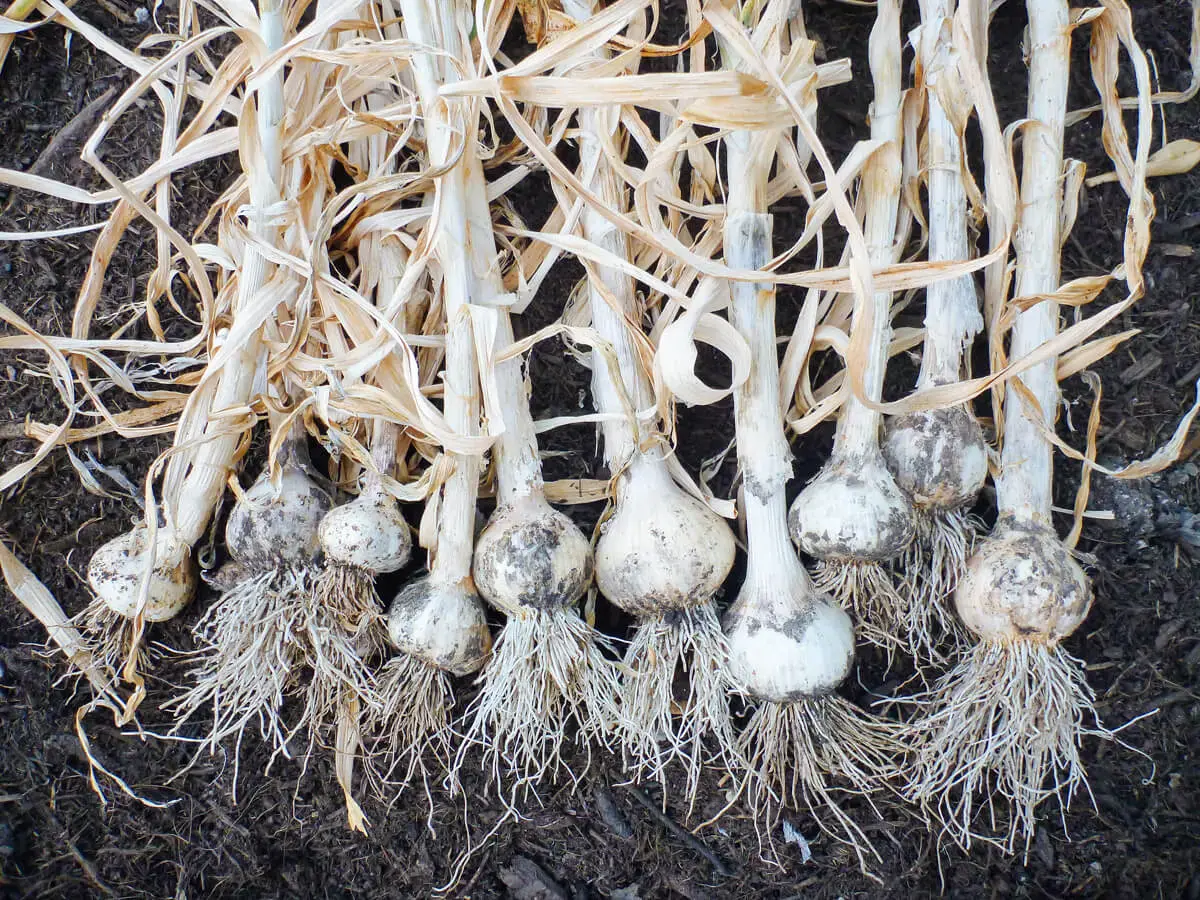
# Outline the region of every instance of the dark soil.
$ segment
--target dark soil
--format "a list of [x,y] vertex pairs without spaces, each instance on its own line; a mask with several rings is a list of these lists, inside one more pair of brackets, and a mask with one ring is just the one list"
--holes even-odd
[[[878,883],[862,877],[852,855],[823,836],[805,814],[789,818],[811,843],[811,863],[795,845],[782,848],[783,870],[761,860],[753,822],[737,809],[698,836],[718,866],[648,811],[641,799],[662,802],[659,785],[644,786],[644,799],[622,785],[617,764],[599,758],[577,788],[549,788],[468,861],[458,895],[476,897],[874,897],[1200,897],[1200,575],[1186,545],[1189,511],[1200,511],[1199,461],[1185,462],[1150,482],[1121,489],[1100,481],[1091,506],[1116,511],[1115,521],[1088,521],[1079,549],[1095,556],[1096,607],[1068,648],[1085,661],[1107,724],[1133,723],[1120,734],[1127,747],[1092,740],[1084,747],[1093,797],[1078,797],[1064,818],[1048,807],[1028,859],[1011,859],[983,845],[969,853],[935,848],[924,826],[900,805],[882,802],[878,821],[863,804],[848,805],[879,848]],[[502,814],[480,779],[467,780],[467,805],[435,794],[430,818],[422,797],[406,795],[390,809],[368,803],[369,837],[349,833],[330,761],[321,756],[304,773],[290,760],[276,760],[266,775],[267,751],[256,744],[244,748],[235,804],[232,759],[205,759],[182,780],[166,781],[189,757],[183,745],[119,733],[99,714],[85,721],[95,754],[154,807],[130,798],[104,778],[99,801],[75,734],[73,697],[61,661],[41,654],[45,634],[7,594],[0,627],[0,895],[7,897],[423,897],[448,880],[469,836],[478,843]],[[1200,206],[1200,172],[1156,181],[1156,244],[1147,263],[1148,295],[1120,324],[1142,332],[1096,368],[1105,380],[1100,451],[1112,460],[1143,458],[1167,438],[1190,401],[1200,369],[1200,256],[1180,255],[1196,243]],[[139,516],[136,502],[85,493],[65,453],[59,450],[0,502],[0,529],[70,612],[87,601],[81,572],[92,550]],[[46,27],[19,39],[0,78],[0,165],[25,170],[87,103],[129,76],[78,38],[65,48],[62,29]],[[41,331],[66,334],[92,237],[0,244],[0,300]],[[868,93],[862,87],[871,10],[813,0],[808,21],[831,57],[851,55],[860,83],[828,92],[821,127],[836,157],[863,131]],[[0,361],[0,471],[26,459],[34,444],[12,436],[12,423],[61,419],[62,403],[37,356],[6,354]],[[1119,256],[1125,206],[1118,187],[1089,190],[1063,261],[1067,278],[1107,270]],[[1138,35],[1155,56],[1163,90],[1186,87],[1190,9],[1186,0],[1141,0],[1134,5]],[[1024,101],[1020,3],[1003,6],[993,28],[993,81],[1005,122],[1021,116]],[[587,372],[551,343],[537,350],[532,368],[540,414],[566,413],[588,403]],[[140,302],[154,253],[153,235],[145,228],[126,237],[109,273],[102,314]],[[34,230],[98,220],[104,212],[0,189],[0,230]],[[693,470],[728,443],[730,409],[721,406],[681,414],[681,455]],[[603,473],[591,431],[573,426],[546,436],[551,478]],[[157,136],[150,110],[117,125],[106,159],[120,171],[134,171],[156,154]],[[106,440],[77,445],[138,483],[167,439]],[[229,162],[179,177],[175,185],[194,221],[229,178]],[[46,162],[44,173],[95,188],[103,185],[77,158],[77,140]],[[1081,446],[1091,395],[1078,377],[1064,385],[1070,414],[1062,433]],[[560,306],[578,273],[564,267],[523,327],[540,326]],[[1103,171],[1098,121],[1090,120],[1071,131],[1069,151]],[[1200,137],[1200,110],[1193,104],[1164,111],[1169,137]],[[89,5],[80,12],[127,47],[145,35]],[[1073,106],[1086,105],[1094,94],[1086,69],[1086,31],[1079,32]],[[827,433],[797,443],[799,485],[827,450]],[[697,821],[724,805],[724,790],[714,775],[703,784]],[[194,611],[154,633],[165,643],[184,647]],[[1060,464],[1057,503],[1071,507],[1080,470]],[[164,719],[153,706],[167,686],[154,681],[142,714],[147,728]],[[618,635],[629,623],[601,605],[601,625]],[[684,815],[669,785],[664,806],[675,822]],[[534,222],[544,196],[518,198]],[[734,472],[728,461],[713,487],[728,492]],[[797,297],[783,294],[780,317],[794,316]],[[590,526],[599,509],[574,509]]]

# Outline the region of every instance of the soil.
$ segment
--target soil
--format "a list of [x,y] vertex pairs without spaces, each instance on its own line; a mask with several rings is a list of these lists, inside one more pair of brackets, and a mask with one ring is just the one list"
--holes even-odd
[[[736,808],[692,841],[670,823],[684,820],[673,785],[625,786],[616,761],[598,757],[579,783],[548,787],[467,859],[456,897],[670,898],[782,897],[1200,897],[1200,570],[1190,548],[1200,542],[1190,512],[1200,511],[1200,481],[1195,458],[1145,483],[1118,486],[1098,479],[1091,507],[1114,510],[1113,520],[1088,520],[1078,549],[1094,558],[1095,607],[1067,649],[1085,661],[1103,720],[1112,727],[1128,722],[1119,744],[1090,739],[1084,747],[1092,795],[1077,797],[1065,815],[1047,807],[1029,855],[1012,859],[983,844],[968,853],[937,846],[910,810],[883,799],[877,818],[864,803],[847,804],[880,851],[871,879],[803,813],[785,816],[810,846],[782,845],[780,867],[761,860],[754,822]],[[92,788],[75,730],[75,697],[61,661],[41,652],[46,636],[10,596],[3,595],[0,620],[0,897],[423,897],[450,880],[456,860],[500,821],[501,808],[479,777],[466,780],[466,801],[435,794],[429,816],[423,798],[408,793],[389,809],[368,802],[369,835],[350,833],[329,758],[318,757],[306,771],[287,758],[269,762],[267,749],[251,740],[235,773],[231,759],[204,759],[179,780],[167,780],[189,759],[186,745],[119,732],[99,714],[84,722],[95,755],[145,801],[134,800],[102,777],[103,802]],[[1100,452],[1115,461],[1144,457],[1165,440],[1190,402],[1200,367],[1200,255],[1191,255],[1200,221],[1200,172],[1156,180],[1155,246],[1146,265],[1148,294],[1119,324],[1141,332],[1094,369],[1104,379]],[[88,600],[81,572],[92,550],[138,517],[138,504],[109,481],[110,498],[87,492],[61,449],[0,500],[0,530],[71,613]],[[19,38],[0,77],[0,165],[27,170],[61,129],[107,88],[130,83],[119,65],[53,25]],[[93,237],[87,235],[0,245],[0,300],[40,331],[66,333]],[[35,354],[5,354],[0,362],[0,471],[28,458],[34,443],[13,437],[13,423],[61,419],[62,401]],[[1125,206],[1116,184],[1088,190],[1063,258],[1066,278],[1107,270],[1119,256]],[[1186,0],[1138,0],[1134,14],[1137,33],[1154,56],[1163,90],[1187,86],[1190,6]],[[552,342],[537,349],[532,367],[539,416],[568,413],[589,402],[587,372]],[[1020,118],[1024,103],[1021,4],[1002,6],[993,27],[993,81],[1004,122]],[[831,59],[848,54],[862,79],[871,10],[812,0],[807,19]],[[0,231],[35,230],[99,220],[104,212],[0,188]],[[124,239],[107,278],[101,316],[140,302],[155,248],[146,228]],[[682,458],[693,469],[725,448],[731,429],[729,404],[681,412]],[[868,91],[848,85],[825,95],[820,127],[836,157],[864,132]],[[546,435],[550,478],[604,475],[589,429],[570,427]],[[120,172],[134,172],[157,152],[152,109],[122,118],[107,144],[107,162]],[[127,441],[110,438],[76,445],[139,484],[166,437]],[[176,182],[185,233],[229,179],[231,160],[182,175]],[[88,126],[42,162],[43,173],[94,189],[102,182],[75,158]],[[527,331],[553,318],[579,273],[565,265],[521,326]],[[1080,378],[1067,381],[1063,435],[1081,446],[1091,394]],[[1104,171],[1097,119],[1072,129],[1068,152]],[[148,33],[94,5],[79,13],[127,47]],[[1194,103],[1162,111],[1170,138],[1200,137],[1200,109]],[[827,430],[796,442],[798,487],[828,450]],[[1077,39],[1073,107],[1092,103],[1083,30]],[[142,712],[147,730],[165,720],[154,706],[178,670],[162,666]],[[725,805],[725,789],[714,774],[702,786],[696,822]],[[1072,507],[1080,467],[1059,461],[1057,505]],[[155,632],[159,641],[186,648],[195,611]],[[534,188],[517,200],[535,222],[547,199]],[[630,623],[601,604],[600,625],[620,636]],[[728,460],[712,486],[728,496],[734,469]],[[113,0],[107,7],[136,22],[130,0]],[[594,504],[572,509],[590,527],[600,510]],[[780,317],[794,316],[798,297],[783,293]]]

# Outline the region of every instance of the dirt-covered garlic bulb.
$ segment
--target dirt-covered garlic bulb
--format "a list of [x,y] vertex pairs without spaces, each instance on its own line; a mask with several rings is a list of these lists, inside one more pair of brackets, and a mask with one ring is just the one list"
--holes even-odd
[[115,615],[131,619],[139,612],[150,622],[160,622],[172,618],[184,609],[193,597],[197,582],[197,572],[188,548],[171,539],[169,533],[157,542],[144,605],[140,604],[140,594],[147,567],[151,561],[149,530],[143,524],[103,544],[92,557],[87,572],[89,585],[99,600]]
[[320,544],[328,564],[354,570],[356,577],[370,577],[397,571],[406,565],[412,555],[412,540],[407,522],[395,500],[385,492],[369,488],[352,500],[333,509],[323,518],[319,531]]
[[416,773],[426,782],[429,776],[428,758],[431,754],[438,765],[449,770],[452,756],[449,712],[453,703],[452,676],[469,676],[484,666],[492,650],[492,637],[487,624],[485,608],[469,574],[469,542],[465,558],[450,545],[463,534],[469,539],[474,513],[466,530],[443,526],[432,571],[404,587],[391,602],[387,616],[388,640],[395,651],[377,675],[377,684],[380,706],[366,710],[363,732],[374,740],[373,753],[384,761],[384,780],[406,786]]
[[[767,554],[761,550],[755,553],[757,565],[749,571],[736,601],[722,620],[730,647],[730,670],[737,684],[757,699],[777,704],[823,697],[832,693],[847,678],[854,660],[854,631],[849,615],[814,590],[805,572],[790,547],[767,567],[762,564]],[[778,551],[788,545],[779,543]]]
[[636,455],[618,482],[614,514],[605,522],[596,553],[596,581],[601,592],[610,602],[637,618],[695,616],[697,608],[707,606],[728,575],[736,556],[732,533],[724,519],[675,484],[664,460],[653,453]]
[[566,609],[573,609],[591,581],[593,563],[590,543],[570,518],[546,504],[541,497],[526,496],[502,503],[476,540],[473,571],[476,585],[488,603],[510,617],[521,618]]
[[466,676],[478,671],[491,652],[492,642],[480,597],[470,580],[450,581],[432,573],[409,584],[398,593],[390,605],[387,617],[388,637],[396,650],[420,660],[429,668],[457,676]]
[[318,536],[325,566],[317,582],[315,593],[314,628],[323,632],[337,625],[348,641],[346,648],[365,658],[383,646],[384,630],[381,605],[375,587],[376,576],[401,570],[412,556],[412,540],[409,526],[396,500],[386,490],[383,479],[395,464],[397,425],[379,420],[373,427],[372,468],[364,476],[362,489],[356,497],[328,512],[320,522]]
[[307,451],[298,445],[302,438],[289,438],[280,455],[278,479],[265,471],[238,500],[230,514],[225,529],[226,546],[235,563],[258,574],[310,565],[320,554],[319,529],[321,522],[333,505],[330,491],[315,479],[307,460]]
[[983,640],[1003,645],[1030,637],[1053,647],[1075,632],[1089,613],[1093,597],[1090,581],[1081,566],[1047,525],[1014,517],[1003,517],[971,559],[955,596],[955,607],[964,624]]
[[905,414],[889,419],[884,431],[883,454],[895,481],[920,511],[960,510],[974,502],[988,474],[988,450],[980,424],[970,410],[962,405]]
[[880,565],[898,557],[913,539],[912,505],[888,471],[880,452],[838,454],[835,448],[834,458],[800,493],[789,510],[790,529],[795,541],[804,551],[820,560],[839,560],[851,566],[855,560]]
[[166,621],[181,613],[195,596],[198,578],[190,547],[177,539],[173,531],[161,527],[153,541],[145,524],[140,524],[101,546],[93,555],[87,568],[87,580],[94,597],[77,621],[92,641],[92,651],[99,664],[116,673],[132,660],[136,663],[141,643],[137,636],[136,618],[139,614],[146,623]]
[[297,421],[282,442],[274,470],[268,468],[238,499],[226,523],[225,540],[230,559],[213,581],[225,590],[193,628],[197,647],[190,673],[191,687],[170,702],[169,708],[176,714],[177,730],[200,710],[211,711],[214,720],[202,744],[212,751],[229,736],[239,741],[247,726],[257,720],[264,737],[285,753],[289,728],[282,723],[281,708],[302,657],[295,633],[312,589],[320,548],[318,532],[321,521],[333,505],[332,494],[310,467],[303,426]]

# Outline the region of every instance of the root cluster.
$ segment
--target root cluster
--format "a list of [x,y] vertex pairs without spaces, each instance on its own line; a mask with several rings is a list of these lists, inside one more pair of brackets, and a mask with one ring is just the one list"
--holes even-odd
[[257,721],[261,736],[278,751],[288,755],[287,743],[292,731],[283,722],[282,709],[285,695],[302,657],[295,634],[296,610],[311,590],[311,578],[300,570],[268,571],[240,582],[209,608],[193,628],[197,647],[190,675],[192,686],[166,706],[177,717],[176,731],[202,709],[209,710],[213,721],[200,746],[214,753],[222,742],[233,736],[239,744],[246,729]]
[[[1009,853],[1022,840],[1027,851],[1036,827],[1035,810],[1043,801],[1054,797],[1065,810],[1075,792],[1086,787],[1086,772],[1080,756],[1080,741],[1087,735],[1111,739],[1113,734],[1098,724],[1093,693],[1085,681],[1083,664],[1060,648],[1019,639],[1006,644],[981,643],[927,693],[912,699],[925,713],[914,723],[914,759],[907,780],[906,795],[936,816],[946,836],[965,849],[988,829]],[[997,826],[1005,820],[1000,804],[1008,807],[1007,828]]]
[[739,769],[737,741],[729,711],[729,695],[734,689],[726,667],[728,645],[712,602],[642,621],[625,654],[626,677],[622,689],[622,742],[634,778],[651,778],[665,783],[667,767],[674,763],[681,764],[686,774],[686,795],[689,811],[694,803],[701,773],[706,764],[733,770]]
[[561,609],[549,611],[529,610],[527,614],[510,617],[495,644],[489,663],[479,678],[480,690],[466,714],[469,725],[455,764],[456,773],[462,766],[465,752],[473,745],[483,746],[485,762],[496,783],[509,782],[514,793],[546,777],[556,777],[564,771],[575,781],[581,774],[565,768],[561,753],[564,740],[572,730],[589,757],[593,744],[609,745],[622,713],[617,704],[620,678],[615,664],[605,653],[606,642],[572,610]]
[[760,703],[741,735],[739,746],[748,766],[743,788],[760,828],[760,839],[773,850],[774,830],[784,809],[808,809],[823,832],[854,851],[864,872],[868,857],[879,857],[863,830],[843,808],[838,795],[865,797],[870,804],[870,794],[899,775],[904,750],[897,725],[862,710],[835,694],[817,699],[802,699],[785,703]]

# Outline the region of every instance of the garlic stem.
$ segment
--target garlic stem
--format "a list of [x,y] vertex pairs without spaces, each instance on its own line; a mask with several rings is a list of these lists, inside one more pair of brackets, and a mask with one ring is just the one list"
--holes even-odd
[[[496,467],[499,503],[508,505],[524,498],[540,499],[545,496],[537,440],[522,369],[522,361],[519,356],[497,364],[495,373],[498,395],[505,418],[505,428],[498,440],[496,448]],[[497,324],[496,345],[499,351],[514,344],[510,315],[501,309]]]
[[[468,295],[472,303],[491,306],[505,292],[495,263],[497,255],[483,170],[475,149],[477,120],[476,99],[462,98],[455,101],[439,100],[440,104],[457,103],[461,111],[459,126],[464,144],[456,169],[461,173],[453,201],[461,205],[455,212],[456,221],[462,222],[463,254],[472,283]],[[516,357],[497,364],[494,375],[505,426],[495,446],[500,502],[509,504],[521,498],[543,496],[543,484],[535,429],[526,392],[521,359]],[[453,2],[435,3],[442,36],[441,47],[455,60],[466,60],[470,48],[461,46],[457,15],[460,4]],[[494,350],[499,354],[515,343],[508,310],[501,308],[499,312]],[[441,84],[452,84],[460,80],[457,66],[442,62]],[[406,11],[413,3],[409,0],[401,4]]]
[[[609,416],[602,423],[605,459],[611,472],[622,472],[638,452],[660,459],[658,448],[648,446],[641,433],[641,422],[628,422],[625,401],[631,404],[635,414],[640,414],[653,404],[653,394],[627,323],[638,321],[639,312],[632,280],[624,272],[605,266],[597,266],[592,274],[601,282],[589,284],[589,304],[593,328],[611,345],[617,366],[613,371],[605,354],[592,353],[592,392],[597,409]],[[623,210],[626,205],[621,184],[604,157],[601,136],[614,134],[618,120],[614,109],[594,106],[580,110],[578,140],[581,172],[588,176],[588,187],[612,210]],[[629,256],[628,236],[589,204],[581,216],[582,231],[587,240],[618,258],[625,259]],[[593,0],[564,0],[564,13],[582,22],[593,13]]]
[[385,419],[377,418],[372,421],[372,429],[370,449],[373,468],[367,471],[362,490],[363,495],[383,496],[387,493],[383,483],[383,476],[390,475],[395,464],[398,444],[399,427]]
[[[589,304],[593,328],[611,345],[617,366],[613,370],[604,354],[592,353],[592,392],[597,409],[609,415],[602,424],[605,460],[611,472],[621,472],[638,453],[658,458],[659,450],[646,444],[639,421],[629,422],[621,390],[637,416],[653,405],[652,393],[628,325],[639,317],[632,281],[623,272],[607,267],[597,267],[593,277],[598,277],[600,284],[589,284]],[[593,137],[592,127],[598,125],[599,116],[589,111],[583,114],[580,142],[581,168],[586,172],[595,171],[591,187],[613,209],[620,209],[621,199],[614,175],[606,164],[596,164],[600,154],[599,141]],[[622,259],[628,258],[628,243],[625,235],[600,214],[589,208],[582,217],[583,233],[587,240]]]
[[[929,261],[935,262],[967,260],[971,252],[967,230],[967,198],[962,173],[963,159],[960,138],[938,95],[940,81],[955,78],[953,49],[950,45],[950,20],[953,14],[954,0],[922,0],[922,49],[925,55],[923,65],[928,95],[928,126]],[[984,325],[972,276],[965,275],[955,279],[935,282],[926,289],[925,339],[917,388],[957,382],[961,374],[963,354]]]
[[[190,547],[203,536],[235,460],[234,456],[242,435],[233,432],[204,442],[193,454],[179,454],[168,463],[168,468],[176,466],[186,473],[177,497],[168,497],[166,515],[183,545]],[[258,165],[249,171],[250,218],[249,231],[259,242],[273,243],[280,229],[267,219],[267,211],[281,200],[283,131],[286,112],[284,100],[284,70],[282,66],[255,91]],[[224,410],[247,405],[257,376],[265,361],[261,330],[248,339],[222,369],[211,403],[208,421]],[[272,274],[273,266],[252,244],[245,247],[242,266],[238,276],[238,292],[231,311],[235,321],[238,313],[254,303]],[[267,56],[283,46],[285,22],[282,0],[259,0],[259,35]],[[173,480],[169,471],[165,482]],[[189,438],[180,434],[176,440]]]
[[[1063,151],[1070,51],[1070,14],[1066,0],[1031,0],[1028,4],[1030,59],[1028,118],[1022,147],[1021,212],[1015,240],[1017,255],[1016,293],[1022,297],[1053,294],[1059,288]],[[1043,435],[1041,426],[1054,428],[1059,394],[1053,358],[1021,374],[1020,381],[1039,403],[1042,423],[1033,422],[1014,384],[1008,384],[1005,399],[1005,424],[997,496],[1000,513],[1050,526],[1052,501],[1052,448]],[[1058,303],[1043,301],[1019,314],[1012,329],[1010,357],[1021,358],[1055,336],[1058,319]]]
[[[877,268],[892,264],[895,260],[896,233],[903,163],[899,151],[901,136],[901,58],[900,13],[898,0],[878,0],[876,22],[869,39],[869,56],[875,94],[871,109],[871,139],[886,142],[867,164],[862,179],[862,193],[867,199],[864,233],[871,265]],[[872,318],[863,370],[863,393],[867,402],[881,401],[891,334],[891,314],[892,298],[890,292],[876,292],[867,302],[872,303]],[[848,400],[838,423],[833,452],[834,459],[852,459],[877,453],[882,415],[852,395]]]
[[[775,287],[770,283],[731,282],[730,320],[749,345],[751,360],[750,375],[734,394],[738,460],[743,479],[747,545],[747,583],[766,579],[777,585],[808,585],[808,576],[792,548],[787,528],[786,486],[792,475],[792,454],[786,438],[781,412],[775,320]],[[726,263],[737,270],[763,269],[771,257],[771,216],[765,213],[767,178],[776,141],[774,132],[735,131],[726,136],[728,183],[723,240]]]
[[[435,0],[399,0],[408,39],[445,52],[450,60],[430,52],[417,53],[412,56],[412,69],[424,117],[429,165],[437,168],[450,167],[437,181],[437,198],[440,227],[435,238],[435,252],[441,262],[446,333],[443,410],[448,425],[462,435],[476,435],[479,429],[479,393],[472,330],[466,309],[476,294],[475,260],[467,217],[467,170],[475,154],[466,152],[454,166],[459,139],[474,140],[474,126],[464,136],[465,123],[452,114],[465,108],[464,101],[447,101],[437,96],[441,84],[454,78],[453,60],[460,60],[459,33],[451,15],[449,29],[435,19],[446,12]],[[470,577],[480,462],[476,455],[447,453],[453,468],[444,485],[436,549],[431,567],[431,577],[454,583]]]
[[[744,282],[731,282],[730,320],[749,345],[751,357],[750,375],[735,393],[735,419],[739,464],[743,475],[749,552],[754,556],[758,529],[768,529],[775,498],[782,500],[786,486],[792,475],[791,452],[785,436],[780,409],[775,326],[775,290],[773,285]],[[766,266],[771,254],[771,217],[760,210],[765,209],[766,177],[774,142],[743,130],[727,136],[729,179],[724,237],[725,256],[729,266],[752,271]],[[796,556],[789,548],[786,556]]]

